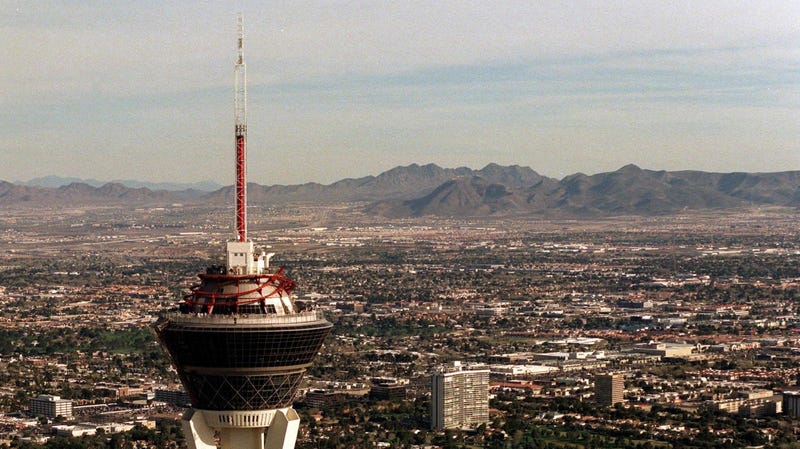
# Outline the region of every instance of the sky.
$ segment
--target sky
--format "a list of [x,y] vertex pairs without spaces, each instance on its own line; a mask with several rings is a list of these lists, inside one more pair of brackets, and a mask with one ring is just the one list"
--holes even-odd
[[528,166],[544,175],[559,178],[578,172],[589,174],[615,170],[630,163],[654,170],[765,171],[800,170],[800,1],[643,0],[365,1],[238,1],[226,2],[127,0],[0,0],[0,180],[19,181],[49,175],[85,178],[183,182],[207,180],[232,185],[234,172],[233,69],[236,56],[236,15],[243,13],[248,86],[248,180],[266,185],[332,181],[378,174],[399,165],[434,163],[441,166],[480,168],[490,163]]

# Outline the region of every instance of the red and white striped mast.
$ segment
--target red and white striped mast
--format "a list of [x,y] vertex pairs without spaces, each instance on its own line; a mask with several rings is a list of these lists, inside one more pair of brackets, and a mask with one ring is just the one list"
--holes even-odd
[[243,18],[241,14],[237,17],[238,33],[238,56],[234,71],[234,112],[236,156],[236,226],[237,238],[239,242],[247,242],[246,201],[246,136],[247,132],[246,113],[246,67],[243,52]]
[[273,255],[263,253],[256,255],[253,242],[248,239],[246,210],[247,206],[246,183],[246,137],[247,133],[246,112],[246,66],[244,60],[243,44],[244,38],[242,14],[237,17],[238,35],[237,45],[238,55],[234,70],[234,120],[235,124],[236,176],[235,194],[236,198],[236,239],[227,242],[227,272],[236,275],[255,275],[264,273],[269,266],[269,259]]

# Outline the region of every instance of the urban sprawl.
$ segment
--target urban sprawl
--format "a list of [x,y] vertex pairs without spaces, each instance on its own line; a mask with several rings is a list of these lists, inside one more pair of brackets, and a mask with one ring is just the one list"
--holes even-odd
[[[688,212],[677,216],[547,220],[534,218],[377,220],[348,206],[324,208],[251,209],[250,235],[297,284],[296,301],[322,310],[334,326],[295,400],[302,419],[297,448],[624,448],[799,447],[800,419],[800,232],[794,210],[750,210],[737,213]],[[228,209],[174,206],[136,209],[6,210],[0,219],[0,443],[15,448],[185,448],[179,420],[189,401],[151,329],[160,314],[175,307],[206,266],[222,261],[224,242],[231,237]]]

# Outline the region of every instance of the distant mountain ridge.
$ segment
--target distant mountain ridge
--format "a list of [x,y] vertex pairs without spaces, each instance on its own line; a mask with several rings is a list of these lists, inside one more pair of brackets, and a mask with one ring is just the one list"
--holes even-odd
[[[543,177],[530,168],[517,166],[503,167],[491,163],[479,171],[464,167],[456,168],[442,168],[434,164],[421,165],[413,164],[407,166],[399,166],[375,176],[345,179],[326,185],[314,183],[286,186],[279,185],[263,186],[256,184],[248,184],[248,200],[254,204],[270,202],[284,203],[292,202],[315,203],[365,201],[379,201],[389,199],[412,199],[430,192],[446,182],[464,176],[479,176],[493,182],[501,180],[511,186],[520,187],[533,183]],[[209,199],[216,201],[234,201],[234,186],[229,186],[212,193]]]
[[145,188],[133,189],[117,183],[109,183],[96,187],[83,183],[74,183],[56,188],[18,185],[0,180],[0,206],[17,205],[29,205],[55,207],[70,207],[90,205],[150,204],[167,204],[187,197],[192,191],[170,192],[162,190],[155,191]]
[[[674,213],[683,210],[726,209],[759,205],[800,207],[800,171],[768,173],[715,173],[696,171],[653,171],[629,165],[612,172],[589,175],[578,173],[559,180],[542,176],[529,167],[490,165],[478,170],[463,167],[443,168],[433,164],[422,165],[413,164],[394,168],[375,176],[345,179],[326,185],[315,183],[285,186],[248,184],[248,204],[256,205],[303,203],[319,205],[348,202],[367,205],[363,208],[367,213],[389,217],[417,217],[422,216],[471,217],[527,214],[585,216],[625,214],[649,215]],[[120,183],[108,183],[98,186],[75,182],[55,188],[0,182],[0,207],[24,206],[71,207],[85,205],[149,205],[176,203],[233,204],[233,186],[226,186],[211,192],[188,189],[177,191],[126,186]]]
[[85,184],[95,187],[100,187],[109,183],[122,185],[131,188],[146,188],[152,190],[181,191],[190,189],[203,192],[211,192],[222,188],[223,186],[212,181],[204,181],[189,183],[155,182],[148,182],[133,180],[114,180],[105,182],[94,179],[86,179],[71,177],[64,177],[50,175],[42,177],[34,178],[28,181],[21,182],[16,182],[15,184],[27,186],[35,186],[51,188],[57,188],[69,185],[75,183]]
[[726,209],[756,205],[800,207],[800,171],[769,173],[713,173],[697,171],[656,171],[643,169],[631,164],[612,172],[589,175],[578,173],[559,180],[540,176],[527,176],[528,181],[514,184],[505,180],[509,167],[493,167],[471,178],[463,177],[444,183],[430,193],[409,199],[391,199],[374,202],[366,208],[371,213],[395,218],[431,215],[461,217],[513,214],[553,214],[579,216],[626,214],[648,215],[673,213],[683,210]]

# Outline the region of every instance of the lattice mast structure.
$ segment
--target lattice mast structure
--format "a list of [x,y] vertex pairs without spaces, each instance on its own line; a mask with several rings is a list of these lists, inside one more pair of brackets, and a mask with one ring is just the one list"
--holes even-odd
[[253,241],[247,239],[245,164],[246,136],[246,84],[243,51],[243,29],[241,15],[238,19],[238,56],[235,68],[236,209],[236,239],[227,242],[227,264],[213,265],[198,276],[200,283],[192,287],[175,312],[165,313],[154,326],[158,339],[168,354],[193,405],[183,416],[183,428],[190,449],[294,449],[300,419],[292,406],[297,388],[332,327],[320,311],[295,302],[291,294],[296,284],[284,274],[283,268],[276,270],[269,268],[273,253],[256,252]]
[[247,136],[246,91],[246,65],[244,61],[244,35],[243,18],[240,14],[237,19],[238,36],[237,43],[238,55],[234,70],[234,112],[236,159],[236,186],[235,190],[236,200],[236,229],[238,241],[243,242],[247,241],[246,192],[246,150]]

